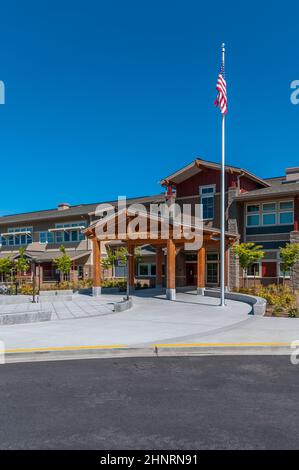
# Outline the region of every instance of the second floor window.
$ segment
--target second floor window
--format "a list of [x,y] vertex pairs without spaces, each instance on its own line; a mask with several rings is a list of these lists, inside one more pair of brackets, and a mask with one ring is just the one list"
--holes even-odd
[[214,217],[214,202],[215,186],[213,185],[211,186],[201,186],[200,189],[200,201],[202,205],[202,215],[203,219],[213,219]]
[[1,239],[1,245],[4,246],[16,246],[27,245],[32,243],[32,227],[23,227],[19,228],[9,228],[7,233],[6,234],[2,234]]
[[56,228],[63,228],[68,230],[55,231],[55,235],[56,243],[60,243],[77,242],[81,241],[85,239],[84,235],[79,227],[85,227],[87,223],[83,222],[79,222],[81,223],[72,223],[60,224],[56,224]]
[[44,231],[39,233],[39,242],[42,244],[50,243],[54,243],[54,234],[51,232]]
[[254,227],[259,226],[288,225],[292,225],[294,222],[294,215],[293,200],[287,201],[272,202],[259,204],[251,204],[247,205],[246,222],[247,227],[253,226]]

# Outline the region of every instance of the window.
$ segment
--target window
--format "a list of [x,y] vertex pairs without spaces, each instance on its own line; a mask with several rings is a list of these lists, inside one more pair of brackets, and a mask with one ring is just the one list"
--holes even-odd
[[280,210],[284,210],[293,209],[293,201],[283,201],[285,202],[280,202],[279,206]]
[[214,201],[215,187],[214,185],[212,186],[204,186],[200,187],[200,195],[202,207],[202,215],[203,219],[213,219],[214,217]]
[[41,244],[50,243],[54,243],[54,236],[52,232],[48,232],[47,231],[43,232],[40,232],[39,235],[39,241]]
[[262,222],[263,220],[263,225],[275,225],[276,223],[276,213],[263,213]]
[[259,224],[259,214],[255,215],[247,215],[247,226],[258,226]]
[[[249,268],[248,267],[247,274],[248,277],[254,277],[254,269],[256,269],[256,277],[262,277],[275,278],[276,276],[283,277],[283,272],[281,267],[282,265],[281,260],[279,254],[279,250],[264,250],[264,256],[262,260]],[[289,277],[290,273],[286,271],[285,277]]]
[[263,212],[275,212],[276,210],[276,203],[266,203],[264,204],[263,204],[262,208]]
[[247,272],[247,276],[251,277],[252,276],[259,277],[260,275],[260,263],[254,263],[254,264],[248,267]]
[[284,277],[289,278],[290,276],[290,271],[285,271],[285,274],[283,271],[282,267],[282,263],[280,263],[279,266],[279,275],[280,277]]
[[1,236],[1,245],[4,246],[17,246],[31,244],[32,242],[32,227],[26,227],[16,228],[12,227],[14,228],[9,228],[7,233],[10,235],[5,235]]
[[219,261],[219,254],[217,253],[207,253],[206,258],[207,261]]
[[217,285],[219,281],[219,253],[211,252],[206,254],[206,283],[208,284],[212,284]]
[[78,222],[74,223],[56,224],[56,228],[63,228],[68,230],[63,230],[55,232],[55,237],[56,243],[60,243],[77,242],[84,240],[85,240],[85,236],[78,227],[86,227],[86,222]]
[[293,224],[294,222],[293,202],[294,201],[283,201],[279,203],[279,224]]
[[248,205],[247,208],[247,226],[258,226],[259,224],[259,212],[260,206],[258,205]]
[[259,205],[248,205],[247,208],[247,212],[259,212]]
[[206,280],[207,284],[218,284],[218,263],[214,263],[216,262],[212,263],[207,263],[206,267],[207,273]]
[[279,215],[279,223],[282,224],[293,224],[293,212],[280,212]]
[[157,275],[156,274],[156,265],[152,263],[140,263],[138,266],[138,275],[141,276],[145,276],[149,277]]
[[294,223],[293,206],[293,201],[281,201],[277,203],[275,202],[264,203],[262,204],[253,204],[247,205],[247,210],[246,225],[250,227],[251,226],[259,226],[260,224],[264,226],[279,225],[291,225]]

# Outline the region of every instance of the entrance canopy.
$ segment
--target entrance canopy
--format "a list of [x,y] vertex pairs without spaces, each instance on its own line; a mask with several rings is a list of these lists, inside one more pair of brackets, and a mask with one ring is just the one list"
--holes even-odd
[[[117,212],[113,211],[109,214],[107,210],[104,216],[93,222],[89,227],[84,230],[85,235],[93,241],[93,270],[94,292],[100,293],[101,279],[100,261],[101,257],[101,243],[116,240],[126,243],[128,250],[128,273],[130,285],[134,288],[134,252],[136,246],[148,244],[156,247],[156,286],[162,286],[162,271],[163,255],[162,248],[167,248],[167,297],[172,300],[175,296],[175,265],[176,255],[180,249],[196,252],[198,258],[197,289],[204,289],[205,283],[205,249],[207,244],[219,245],[220,235],[220,229],[206,227],[194,217],[181,217],[177,214],[167,217],[162,214],[148,212],[140,208],[133,208],[125,208]],[[226,247],[235,242],[239,236],[226,232]]]

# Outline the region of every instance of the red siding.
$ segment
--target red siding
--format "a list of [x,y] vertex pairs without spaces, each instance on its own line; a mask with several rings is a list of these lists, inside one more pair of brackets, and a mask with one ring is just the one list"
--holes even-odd
[[260,184],[259,184],[252,180],[244,176],[243,175],[240,179],[240,190],[241,192],[245,192],[261,188],[262,187],[264,187]]
[[[210,185],[216,184],[216,192],[220,192],[220,171],[218,170],[206,169],[180,183],[176,185],[177,193],[177,197],[193,196],[199,194],[199,186]],[[248,191],[256,189],[262,186],[255,182],[244,176],[240,178],[240,187],[242,191]],[[237,186],[237,175],[234,173],[226,173],[226,187]]]

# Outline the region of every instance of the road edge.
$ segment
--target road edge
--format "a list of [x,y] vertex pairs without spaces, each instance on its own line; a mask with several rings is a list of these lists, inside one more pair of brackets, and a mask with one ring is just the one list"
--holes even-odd
[[91,359],[120,358],[157,357],[208,356],[227,355],[291,355],[291,343],[261,343],[201,343],[179,344],[153,344],[146,347],[139,348],[137,347],[133,348],[125,345],[107,345],[85,346],[43,348],[27,348],[6,350],[4,357],[4,363],[33,362],[53,361],[60,360]]

